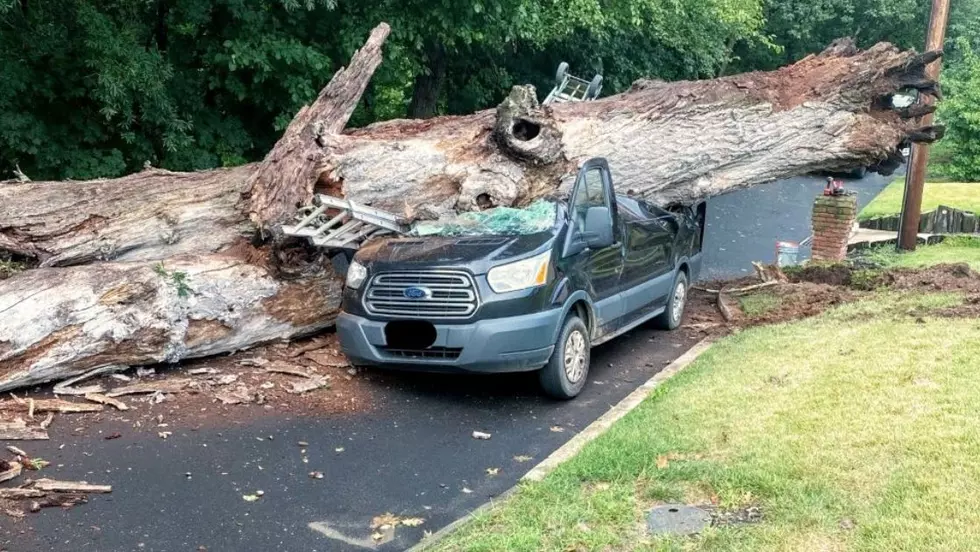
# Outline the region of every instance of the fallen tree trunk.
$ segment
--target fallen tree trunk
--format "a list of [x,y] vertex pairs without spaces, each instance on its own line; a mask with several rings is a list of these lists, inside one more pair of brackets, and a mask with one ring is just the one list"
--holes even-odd
[[247,262],[237,255],[216,254],[171,260],[162,265],[154,263],[100,263],[68,268],[49,268],[30,270],[0,283],[0,391],[75,376],[97,367],[112,365],[144,365],[212,355],[247,348],[255,344],[313,333],[331,325],[339,305],[341,283],[329,266],[310,265],[306,273],[289,278],[258,261]]
[[846,41],[776,72],[747,74],[706,81],[664,83],[639,80],[630,91],[596,101],[539,107],[531,87],[517,87],[498,108],[466,116],[391,121],[344,133],[342,129],[379,60],[387,26],[377,29],[346,70],[341,69],[312,106],[302,109],[264,162],[236,168],[194,173],[145,172],[120,179],[76,183],[29,183],[0,186],[0,249],[37,258],[43,266],[80,264],[96,260],[146,260],[222,250],[253,230],[247,219],[269,229],[291,217],[297,205],[309,201],[315,188],[416,218],[433,218],[453,212],[502,205],[519,205],[563,189],[579,161],[599,155],[608,158],[618,190],[635,192],[660,203],[685,202],[784,177],[818,171],[876,165],[886,172],[901,163],[900,146],[908,141],[933,141],[942,134],[939,128],[918,126],[917,119],[928,109],[893,110],[890,95],[907,87],[938,95],[937,86],[923,71],[940,53],[915,54],[884,43],[862,52]]
[[578,163],[593,156],[608,157],[618,190],[642,195],[664,204],[691,201],[778,178],[817,170],[879,164],[884,170],[897,161],[899,146],[908,141],[932,141],[942,133],[936,127],[920,128],[915,120],[923,110],[895,111],[887,100],[905,86],[939,94],[923,69],[940,54],[902,52],[885,43],[863,52],[844,42],[782,70],[694,82],[637,82],[629,92],[592,102],[539,107],[533,87],[517,87],[496,110],[420,121],[391,121],[344,133],[343,128],[379,62],[388,27],[382,23],[310,106],[299,112],[265,161],[237,168],[187,173],[148,170],[122,179],[72,183],[26,183],[0,186],[0,249],[34,258],[41,267],[0,281],[0,390],[69,377],[103,366],[149,364],[232,351],[266,341],[310,333],[331,324],[339,303],[340,281],[321,258],[301,253],[284,265],[268,261],[282,258],[279,239],[272,240],[273,251],[260,251],[244,239],[275,232],[315,190],[341,195],[417,219],[500,205],[518,205],[567,190]]

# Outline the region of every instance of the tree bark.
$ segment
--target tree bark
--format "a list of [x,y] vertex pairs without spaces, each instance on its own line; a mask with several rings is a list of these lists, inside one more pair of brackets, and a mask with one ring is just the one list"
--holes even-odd
[[[492,205],[523,205],[536,198],[566,193],[580,161],[599,156],[608,158],[618,191],[642,195],[662,204],[688,202],[774,179],[816,171],[880,164],[883,170],[896,163],[903,142],[936,140],[942,130],[916,124],[921,113],[894,111],[887,99],[905,86],[938,96],[938,86],[922,70],[941,54],[902,52],[884,43],[862,52],[846,41],[776,72],[747,74],[699,82],[637,82],[630,91],[593,102],[539,106],[533,87],[515,87],[499,108],[463,116],[391,121],[344,133],[343,129],[379,63],[388,27],[382,24],[310,106],[302,108],[264,162],[231,169],[186,173],[150,170],[120,179],[84,182],[11,184],[0,186],[0,249],[35,258],[39,267],[0,281],[0,390],[68,377],[102,366],[148,364],[232,351],[266,341],[302,335],[330,325],[339,303],[340,282],[326,262],[309,250],[289,249],[276,231],[317,188],[419,220]],[[276,238],[258,250],[256,231]]]
[[310,264],[304,272],[285,277],[269,260],[227,253],[182,258],[165,262],[100,263],[68,268],[32,269],[0,283],[0,391],[72,377],[102,366],[155,364],[234,351],[265,342],[309,334],[331,326],[338,309],[342,282],[327,264]]

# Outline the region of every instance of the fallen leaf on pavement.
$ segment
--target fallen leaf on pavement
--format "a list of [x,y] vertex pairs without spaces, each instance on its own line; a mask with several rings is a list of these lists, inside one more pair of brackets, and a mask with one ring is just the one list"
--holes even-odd
[[409,527],[417,527],[423,524],[425,520],[421,518],[405,518],[400,521],[401,525]]
[[519,456],[514,456],[513,459],[518,462],[521,463],[527,462],[533,459],[532,457],[524,455],[517,455]]
[[370,528],[373,529],[378,529],[387,526],[394,526],[398,524],[401,519],[387,511],[386,513],[373,517],[371,521]]
[[470,489],[466,487],[464,487],[463,486],[462,491],[464,494],[470,494],[474,492]]
[[252,502],[257,501],[259,497],[257,495],[253,494],[248,494],[246,495],[242,495],[243,500],[247,502]]
[[309,473],[309,476],[314,479],[322,479],[324,478],[324,474],[322,472],[318,471],[314,471]]
[[551,432],[563,432],[565,429],[563,427],[559,426],[551,426],[550,429]]
[[486,468],[486,473],[491,476],[494,476],[499,474],[500,468]]
[[473,431],[471,436],[475,439],[483,440],[487,440],[491,439],[492,435],[489,433],[482,432],[478,431]]

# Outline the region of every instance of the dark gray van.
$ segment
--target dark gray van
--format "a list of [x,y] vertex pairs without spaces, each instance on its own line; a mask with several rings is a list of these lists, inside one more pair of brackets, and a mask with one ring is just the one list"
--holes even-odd
[[579,172],[570,199],[535,205],[538,218],[530,224],[472,232],[461,229],[433,235],[384,239],[368,243],[358,251],[349,267],[340,315],[337,324],[342,349],[354,364],[420,370],[484,372],[538,371],[545,393],[560,399],[574,398],[582,389],[588,376],[591,348],[652,319],[665,330],[680,326],[690,283],[699,276],[706,209],[703,203],[665,210],[642,200],[616,194],[606,160],[597,158],[586,162]]

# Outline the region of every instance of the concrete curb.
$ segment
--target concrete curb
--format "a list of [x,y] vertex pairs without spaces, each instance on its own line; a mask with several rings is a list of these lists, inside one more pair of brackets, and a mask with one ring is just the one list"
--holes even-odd
[[494,499],[476,508],[469,513],[437,531],[421,542],[408,549],[407,552],[424,552],[475,516],[490,511],[517,491],[522,481],[541,481],[557,467],[577,454],[589,443],[609,429],[612,425],[634,409],[663,383],[687,367],[713,344],[713,338],[706,338],[699,342],[635,390],[524,475],[518,483]]

